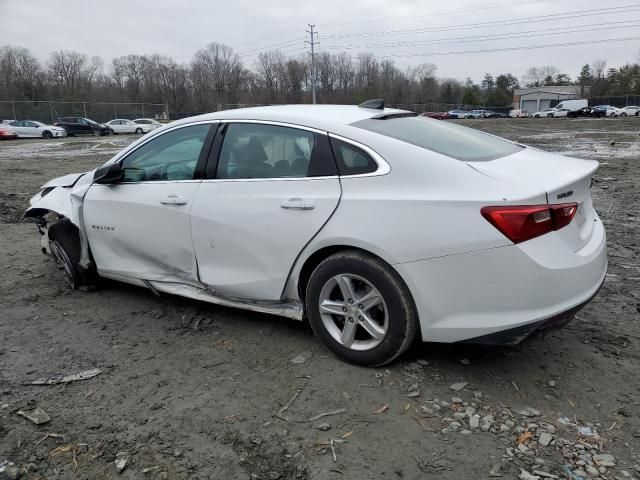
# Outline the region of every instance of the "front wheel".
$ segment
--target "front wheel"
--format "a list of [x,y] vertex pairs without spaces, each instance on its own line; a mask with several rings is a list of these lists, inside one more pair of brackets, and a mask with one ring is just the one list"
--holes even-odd
[[621,118],[627,117],[627,113],[623,112],[619,115]]
[[141,128],[137,128],[135,131],[135,133],[140,135],[141,133],[142,135],[143,131]]
[[333,255],[322,261],[310,276],[306,293],[307,313],[312,329],[321,342],[336,354],[351,363],[368,366],[379,366],[391,362],[404,352],[413,341],[418,330],[418,316],[413,300],[407,287],[399,276],[389,265],[370,255],[357,251],[344,251]]
[[57,222],[49,227],[48,231],[49,245],[50,250],[59,269],[62,270],[64,280],[72,289],[82,289],[89,290],[96,287],[98,280],[98,275],[95,266],[92,261],[88,269],[80,266],[80,262],[81,248],[78,228],[68,220],[65,219]]
[[46,139],[51,139],[53,135],[52,134],[50,131],[44,131],[42,135],[43,138]]
[[101,131],[96,129],[97,130],[93,130],[93,134],[96,138],[97,137],[101,136]]

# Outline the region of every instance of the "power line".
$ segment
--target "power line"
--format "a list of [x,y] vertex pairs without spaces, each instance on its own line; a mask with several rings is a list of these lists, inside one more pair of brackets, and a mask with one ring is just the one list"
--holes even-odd
[[553,35],[557,35],[577,33],[588,31],[610,30],[614,26],[623,27],[627,28],[640,26],[639,19],[614,22],[599,23],[587,25],[583,25],[579,27],[556,27],[548,29],[543,29],[497,34],[459,37],[453,37],[441,39],[429,40],[419,40],[403,42],[386,43],[362,44],[330,45],[325,48],[330,50],[348,50],[362,48],[386,48],[409,47],[429,45],[449,44],[475,42],[480,42],[533,37]]
[[252,53],[279,47],[284,48],[288,46],[292,46],[293,44],[298,43],[304,41],[306,37],[301,37],[287,41],[265,46],[258,48],[237,53],[240,57],[244,57],[250,55]]
[[489,53],[522,50],[533,49],[550,48],[581,45],[617,42],[635,40],[640,40],[640,36],[636,36],[634,37],[625,37],[605,39],[572,42],[568,42],[552,44],[546,44],[523,46],[510,47],[486,49],[442,52],[435,52],[412,54],[392,54],[379,56],[373,55],[374,58],[379,58],[379,59],[392,57],[397,58],[420,57],[443,56],[466,54]]
[[516,18],[505,20],[500,20],[467,24],[450,25],[441,27],[433,27],[416,29],[398,30],[391,30],[379,32],[363,32],[339,34],[332,34],[319,37],[323,39],[365,37],[417,34],[435,32],[498,27],[528,23],[534,23],[569,19],[600,15],[607,13],[611,14],[635,12],[640,10],[640,4],[635,4],[622,7],[611,7],[599,9],[582,10],[538,16]]
[[540,3],[542,0],[515,0],[515,1],[493,4],[461,9],[449,10],[441,10],[422,15],[418,15],[391,17],[378,17],[377,19],[361,20],[348,22],[334,23],[327,23],[319,24],[323,27],[332,26],[338,26],[373,23],[388,23],[398,21],[405,21],[414,20],[419,18],[423,18],[454,14],[459,13],[465,13],[512,6],[519,6],[534,3]]

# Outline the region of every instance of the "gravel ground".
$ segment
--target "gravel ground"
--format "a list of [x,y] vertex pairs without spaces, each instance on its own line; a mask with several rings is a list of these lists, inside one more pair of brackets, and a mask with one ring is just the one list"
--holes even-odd
[[[110,282],[95,292],[70,291],[52,261],[39,252],[39,237],[33,225],[16,223],[30,197],[45,180],[67,173],[92,169],[135,138],[127,136],[50,141],[16,141],[0,143],[0,288],[0,477],[21,473],[28,479],[353,479],[387,479],[548,478],[640,479],[640,335],[639,316],[640,120],[505,120],[463,121],[459,122],[546,150],[602,161],[594,187],[595,205],[604,220],[609,240],[610,270],[600,295],[567,327],[546,338],[511,348],[426,344],[416,346],[393,365],[383,369],[358,368],[339,361],[316,342],[307,326],[275,317],[219,307],[166,295],[158,298],[146,290]],[[52,374],[72,374],[98,368],[100,375],[68,384],[37,386],[27,383]],[[17,412],[32,414],[35,407],[44,410],[51,420],[38,426]],[[4,459],[15,463],[2,473]]]

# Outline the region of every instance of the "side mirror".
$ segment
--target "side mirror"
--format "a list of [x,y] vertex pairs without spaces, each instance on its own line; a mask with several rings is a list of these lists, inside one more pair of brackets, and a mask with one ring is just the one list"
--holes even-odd
[[119,163],[113,163],[108,165],[98,168],[94,174],[93,182],[100,184],[110,184],[117,183],[123,180],[124,172],[122,168]]

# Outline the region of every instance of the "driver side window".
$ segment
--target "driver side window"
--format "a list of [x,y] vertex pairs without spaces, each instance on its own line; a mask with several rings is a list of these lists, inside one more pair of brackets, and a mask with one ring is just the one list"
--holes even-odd
[[122,165],[124,172],[124,182],[161,181],[168,181],[191,180],[194,174],[197,162],[208,132],[212,128],[212,124],[201,124],[177,129],[161,135],[151,140],[134,151],[123,160]]

